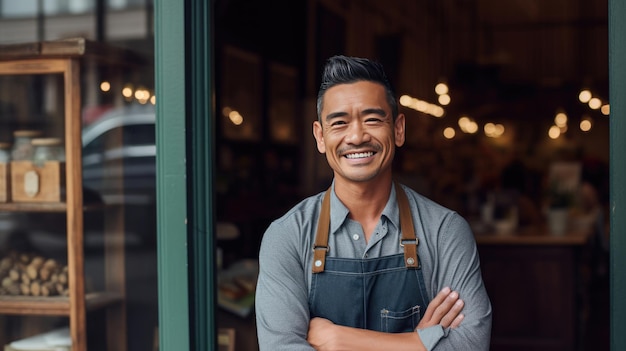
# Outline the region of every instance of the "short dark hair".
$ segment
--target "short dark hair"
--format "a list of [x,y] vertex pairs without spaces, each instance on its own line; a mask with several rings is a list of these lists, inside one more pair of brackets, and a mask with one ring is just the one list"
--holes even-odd
[[322,76],[322,81],[318,92],[317,103],[317,114],[320,121],[324,95],[327,90],[332,87],[341,84],[348,84],[360,81],[368,81],[381,84],[385,89],[387,100],[390,105],[393,119],[395,120],[398,114],[398,106],[395,93],[383,68],[382,64],[372,60],[363,58],[339,55],[329,58],[326,62]]

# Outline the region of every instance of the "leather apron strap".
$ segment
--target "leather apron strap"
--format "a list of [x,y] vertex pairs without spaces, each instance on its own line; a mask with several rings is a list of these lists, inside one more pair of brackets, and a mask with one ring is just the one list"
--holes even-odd
[[319,273],[324,271],[324,269],[326,254],[329,250],[328,244],[328,240],[330,228],[330,192],[332,191],[332,187],[325,192],[319,218],[315,241],[313,249],[314,250],[313,265],[312,269],[313,273]]
[[[415,234],[413,222],[407,196],[401,186],[395,182],[396,196],[400,214],[400,221],[402,237],[399,244],[404,250],[404,260],[406,268],[419,268],[419,262],[417,254],[417,250],[418,240]],[[323,200],[314,244],[313,248],[314,252],[312,269],[313,273],[319,273],[324,271],[325,259],[327,253],[330,249],[328,245],[328,241],[330,226],[330,193],[333,188],[329,188],[325,193]]]
[[402,236],[400,240],[400,244],[404,249],[404,256],[405,266],[408,268],[419,268],[419,262],[417,252],[418,239],[415,233],[413,221],[407,196],[400,184],[395,183],[396,194],[400,215],[400,223]]

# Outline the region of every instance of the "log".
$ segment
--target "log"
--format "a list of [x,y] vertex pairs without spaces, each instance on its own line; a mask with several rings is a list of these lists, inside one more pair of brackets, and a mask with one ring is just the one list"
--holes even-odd
[[28,286],[31,282],[31,279],[29,275],[25,272],[24,271],[21,275],[21,282],[24,284],[28,284]]
[[29,265],[30,266],[32,266],[38,269],[38,268],[42,267],[45,261],[46,260],[42,257],[40,256],[37,256],[33,257]]
[[39,269],[39,276],[42,281],[50,281],[51,275],[51,269],[47,267],[43,266]]
[[45,261],[43,257],[39,256],[35,256],[25,268],[26,272],[31,279],[37,279],[39,275],[39,271],[40,269],[43,265]]
[[19,281],[21,279],[21,275],[19,270],[15,268],[12,268],[9,272],[9,278],[15,282]]
[[26,267],[26,273],[30,279],[37,279],[39,272],[38,268],[36,265],[32,265],[32,263],[27,266]]
[[13,251],[0,259],[0,295],[48,296],[61,295],[69,295],[68,284],[68,269],[67,265],[61,265],[54,259],[27,253],[20,253]]
[[40,296],[41,290],[41,286],[39,282],[37,281],[33,281],[30,286],[30,292],[32,296]]
[[21,283],[20,286],[21,294],[26,296],[30,295],[30,286],[29,284]]
[[2,287],[6,289],[10,286],[14,284],[15,282],[12,278],[8,277],[4,277],[2,281]]
[[56,270],[58,267],[58,263],[53,259],[48,259],[43,263],[43,267],[46,267],[52,270]]
[[48,283],[44,283],[41,287],[41,295],[44,296],[52,296],[57,294],[57,290],[55,285],[54,283],[46,282]]
[[58,274],[58,282],[65,285],[66,284],[68,283],[68,279],[67,272],[62,272]]
[[13,259],[10,257],[5,257],[0,260],[0,270],[9,270],[13,265]]

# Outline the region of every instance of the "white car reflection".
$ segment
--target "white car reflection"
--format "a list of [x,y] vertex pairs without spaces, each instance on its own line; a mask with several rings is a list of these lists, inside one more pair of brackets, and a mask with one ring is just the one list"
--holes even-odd
[[[85,187],[96,191],[106,204],[145,205],[154,201],[155,195],[156,150],[155,141],[155,113],[153,105],[141,105],[114,110],[105,114],[95,122],[85,128],[82,135],[83,147],[83,180]],[[119,186],[123,183],[123,191]]]

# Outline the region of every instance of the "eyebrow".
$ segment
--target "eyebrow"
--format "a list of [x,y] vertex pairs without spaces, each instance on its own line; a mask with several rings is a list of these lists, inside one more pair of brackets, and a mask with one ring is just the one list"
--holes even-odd
[[362,111],[363,116],[364,115],[375,114],[382,116],[380,117],[386,117],[387,115],[386,111],[382,109],[374,108],[370,108]]
[[[382,117],[388,116],[384,109],[373,108],[369,108],[362,111],[360,115],[366,115],[375,114],[379,115]],[[334,112],[327,115],[325,119],[327,122],[335,118],[342,117],[347,115],[347,112]]]
[[346,116],[348,114],[345,112],[335,112],[328,114],[325,119],[327,122],[335,118]]

